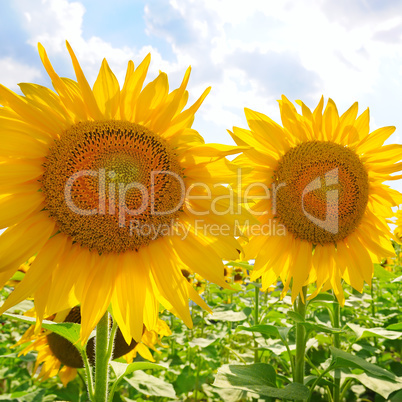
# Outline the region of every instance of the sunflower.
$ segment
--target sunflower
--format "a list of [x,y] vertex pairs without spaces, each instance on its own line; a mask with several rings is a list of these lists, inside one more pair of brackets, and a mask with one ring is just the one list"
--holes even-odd
[[301,101],[296,101],[301,108],[301,115],[284,95],[279,103],[283,126],[279,125],[265,115],[248,109],[245,112],[250,130],[235,127],[231,134],[238,145],[249,145],[253,149],[246,150],[236,161],[241,165],[252,167],[252,172],[243,180],[247,193],[250,208],[258,218],[260,225],[245,247],[246,259],[256,259],[251,281],[262,276],[263,289],[267,289],[279,277],[284,285],[284,295],[292,281],[292,300],[302,293],[302,287],[315,282],[317,290],[309,297],[314,297],[318,292],[332,289],[340,303],[344,303],[342,279],[361,293],[365,282],[370,284],[373,274],[373,261],[380,262],[382,258],[395,255],[390,240],[391,234],[385,220],[393,215],[391,207],[402,203],[401,194],[387,186],[382,182],[401,178],[390,174],[401,171],[402,145],[383,145],[394,131],[395,127],[384,127],[369,133],[369,109],[358,116],[358,104],[354,104],[340,117],[335,104],[330,98],[323,112],[324,101],[323,97],[313,112]]
[[[77,80],[59,77],[53,68],[43,47],[39,43],[39,53],[44,66],[52,81],[55,92],[37,84],[20,84],[21,96],[0,85],[0,179],[0,228],[9,227],[0,237],[0,286],[4,285],[19,266],[35,255],[31,268],[0,309],[0,313],[28,297],[34,296],[38,320],[80,304],[82,319],[80,340],[84,343],[110,305],[115,319],[126,341],[142,339],[143,325],[150,331],[157,325],[159,303],[182,319],[188,327],[192,326],[188,305],[190,298],[204,308],[209,308],[181,273],[182,269],[198,273],[208,280],[225,287],[222,258],[236,259],[241,246],[229,233],[241,216],[224,212],[231,208],[226,184],[235,177],[235,170],[225,157],[243,151],[239,147],[205,143],[200,135],[191,127],[195,114],[209,91],[209,87],[187,110],[189,67],[179,88],[169,92],[168,77],[162,72],[143,88],[150,60],[149,54],[136,68],[130,60],[122,89],[104,59],[94,86],[90,87],[71,47],[67,44]],[[222,234],[201,229],[210,225],[223,225],[229,230]]]
[[225,278],[227,282],[232,283],[230,282],[237,283],[243,283],[245,278],[247,278],[248,274],[247,270],[244,268],[237,267],[233,266],[234,267],[226,265],[224,271]]
[[[14,346],[15,347],[28,343],[30,344],[22,349],[19,355],[24,355],[33,351],[37,352],[37,356],[35,366],[32,373],[38,373],[38,379],[44,381],[51,377],[58,375],[64,386],[65,386],[76,377],[78,368],[83,368],[83,363],[81,357],[78,351],[70,342],[51,332],[46,330],[39,332],[35,331],[35,326],[31,326]],[[113,358],[116,359],[122,357],[130,364],[138,353],[145,359],[153,362],[155,361],[149,349],[162,353],[155,348],[158,345],[165,347],[161,342],[164,336],[171,336],[171,331],[165,321],[158,319],[155,329],[151,331],[145,329],[139,343],[133,341],[129,344],[126,343],[119,329],[116,335],[114,349],[115,347]],[[78,307],[74,307],[73,309],[59,313],[53,317],[52,321],[76,322],[80,322],[80,312]],[[86,348],[90,360],[94,363],[94,345],[93,338],[91,338]],[[34,311],[33,314],[27,314],[34,316]]]

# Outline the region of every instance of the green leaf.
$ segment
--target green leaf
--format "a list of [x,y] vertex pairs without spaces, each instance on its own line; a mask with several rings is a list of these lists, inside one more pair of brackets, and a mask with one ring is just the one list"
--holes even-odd
[[303,322],[305,323],[301,323],[306,329],[308,332],[313,331],[327,333],[334,334],[346,332],[344,330],[337,328],[333,328],[325,325],[312,323],[308,322]]
[[131,378],[125,378],[126,383],[127,382],[134,388],[139,392],[145,395],[152,396],[166,397],[172,399],[176,399],[176,394],[174,389],[172,385],[156,377],[147,374],[142,371],[136,371]]
[[308,302],[309,304],[312,303],[320,302],[321,303],[333,303],[334,301],[335,300],[333,295],[329,293],[319,293],[319,294]]
[[224,289],[219,292],[222,294],[230,295],[232,294],[237,293],[244,290],[243,289],[242,286],[238,283],[234,283],[230,284],[231,288],[229,289]]
[[377,337],[384,338],[392,340],[398,339],[398,338],[402,337],[402,332],[392,331],[382,328],[367,328],[361,327],[355,324],[349,323],[347,323],[347,324],[357,336],[358,340],[369,337]]
[[240,325],[236,328],[236,332],[237,331],[243,330],[255,333],[259,333],[281,339],[284,341],[286,341],[289,330],[293,327],[279,327],[272,325],[265,325],[259,324],[261,325],[257,325],[249,327],[241,325]]
[[7,313],[16,314],[20,315],[20,314],[25,312],[33,308],[35,306],[34,305],[33,301],[29,300],[25,300],[19,303],[7,310]]
[[305,322],[302,316],[298,313],[294,311],[288,311],[287,316],[296,323],[303,323]]
[[[318,377],[314,375],[311,375],[306,377],[305,376],[304,383],[307,386],[312,384]],[[331,386],[331,388],[334,384],[334,383],[322,377],[321,380],[320,378],[317,385],[326,386]]]
[[360,374],[347,374],[345,378],[353,378],[359,381],[363,385],[368,388],[380,395],[385,399],[388,399],[389,395],[394,392],[402,389],[402,378],[397,378],[397,382],[395,383],[372,377],[369,376],[364,373]]
[[12,277],[11,276],[10,281],[18,281],[18,282],[22,281],[25,275],[25,273],[21,271],[16,271]]
[[333,347],[330,347],[332,358],[331,366],[335,369],[336,368],[355,368],[362,369],[368,375],[390,381],[396,381],[396,376],[392,373],[363,359],[356,356]]
[[21,391],[6,395],[2,395],[0,396],[0,400],[5,400],[9,402],[15,402],[13,401],[20,402],[42,402],[46,393],[46,389],[37,389],[39,390],[31,391]]
[[397,331],[401,330],[402,332],[402,322],[398,323],[397,323],[389,325],[386,329],[388,330]]
[[37,355],[32,353],[28,353],[25,355],[21,355],[20,357],[18,353],[10,353],[12,354],[2,355],[1,354],[0,358],[8,358],[19,359],[23,361],[36,361],[37,357]]
[[195,338],[188,342],[190,347],[198,346],[201,348],[205,348],[209,346],[213,343],[219,339],[220,338],[215,337],[211,337],[207,338]]
[[389,281],[392,279],[395,279],[396,275],[393,273],[388,271],[383,267],[379,264],[374,264],[374,276],[375,278],[379,278],[380,280]]
[[[57,323],[52,321],[44,320],[42,322],[42,327],[51,331],[61,336],[66,339],[74,345],[78,350],[82,351],[84,348],[79,341],[80,331],[80,324],[67,322],[65,323]],[[3,315],[14,319],[20,321],[28,323],[33,325],[37,322],[36,318],[17,315],[13,314],[5,313]]]
[[232,261],[225,264],[226,266],[237,267],[243,268],[248,270],[252,270],[253,268],[253,266],[245,262],[238,262]]
[[256,364],[244,365],[225,365],[218,369],[217,376],[213,385],[223,388],[230,386],[255,385],[265,385],[273,387],[276,387],[276,372],[273,366],[265,363],[254,363]]
[[116,361],[111,361],[110,364],[115,374],[118,379],[123,376],[128,375],[137,370],[158,369],[158,370],[162,369],[166,369],[167,368],[161,365],[149,362],[134,362],[129,364],[125,363],[121,363]]
[[302,316],[298,313],[293,311],[289,311],[287,314],[293,321],[304,326],[307,331],[308,332],[312,331],[328,333],[335,334],[340,333],[345,332],[341,329],[334,328],[321,324],[312,323],[304,320]]
[[178,394],[187,394],[191,391],[195,389],[198,380],[198,384],[203,384],[208,375],[199,375],[197,380],[197,372],[188,365],[181,369],[180,373],[174,383],[174,387]]
[[288,399],[292,400],[299,399],[306,399],[309,394],[308,388],[303,385],[295,383],[290,384],[284,388],[276,388],[276,373],[274,367],[265,363],[256,363],[249,365],[227,365],[223,366],[219,369],[214,381],[213,385],[220,388],[232,388],[239,389],[259,395],[283,399]]

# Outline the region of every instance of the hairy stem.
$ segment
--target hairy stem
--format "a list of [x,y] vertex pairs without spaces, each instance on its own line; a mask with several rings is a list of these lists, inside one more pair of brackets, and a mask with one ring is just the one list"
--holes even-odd
[[[294,369],[295,370],[294,377],[294,381],[301,384],[304,384],[305,366],[306,333],[305,328],[302,323],[296,323],[296,351]],[[304,320],[306,315],[306,305],[307,287],[303,287],[302,292],[297,298],[294,307],[295,310]]]
[[104,402],[107,400],[108,388],[109,360],[110,360],[109,350],[109,313],[106,311],[104,315],[99,322],[96,328],[95,364],[95,386],[94,401],[99,402]]

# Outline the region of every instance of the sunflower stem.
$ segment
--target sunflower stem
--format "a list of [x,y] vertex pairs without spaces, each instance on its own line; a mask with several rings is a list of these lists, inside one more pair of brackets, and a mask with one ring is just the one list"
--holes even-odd
[[[305,328],[303,324],[298,322],[296,325],[296,351],[294,368],[295,370],[294,377],[294,381],[301,384],[304,384],[305,366],[306,333]],[[294,308],[297,313],[302,317],[304,322],[306,314],[306,304],[307,288],[306,286],[302,288],[302,294],[299,294],[295,303]]]
[[[254,299],[255,303],[254,308],[254,324],[255,326],[258,325],[259,321],[259,295],[260,291],[258,287],[256,285],[255,288],[255,295]],[[256,340],[254,338],[254,363],[258,363],[259,362],[258,349],[258,344]]]
[[96,328],[95,364],[95,386],[94,401],[99,402],[104,402],[107,400],[108,388],[108,378],[109,362],[111,354],[109,356],[109,313],[106,311],[104,315],[99,322]]
[[[334,374],[334,387],[333,402],[340,402],[340,392],[341,374],[340,369],[335,369]],[[334,313],[333,316],[333,326],[336,330],[340,328],[340,307],[339,303],[335,299],[333,306]],[[341,345],[340,344],[340,333],[333,333],[333,339],[334,347],[339,349]]]
[[86,383],[88,395],[90,400],[93,400],[94,396],[94,392],[93,377],[92,369],[89,363],[89,360],[86,351],[86,344],[85,346],[81,351],[81,355],[84,365],[85,372],[86,376],[86,381],[83,382]]

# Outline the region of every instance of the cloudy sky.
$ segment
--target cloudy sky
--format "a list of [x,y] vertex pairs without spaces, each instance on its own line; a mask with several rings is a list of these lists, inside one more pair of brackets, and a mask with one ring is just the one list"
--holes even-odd
[[335,101],[341,113],[355,101],[359,102],[361,113],[365,108],[370,107],[372,128],[388,125],[398,126],[392,142],[402,142],[402,2],[398,0],[311,0],[307,1],[265,0],[230,1],[222,0],[116,0],[112,1],[86,0],[2,0],[0,22],[0,82],[18,92],[18,82],[32,82],[51,86],[37,53],[37,42],[43,43],[58,74],[63,76],[74,77],[65,44],[66,39],[71,43],[90,82],[94,82],[102,60],[105,56],[121,83],[129,58],[137,65],[149,51],[152,55],[150,78],[154,78],[160,69],[168,73],[172,89],[179,83],[188,65],[193,68],[189,86],[191,99],[198,97],[206,86],[212,86],[212,90],[197,115],[194,127],[210,142],[232,143],[226,131],[234,125],[246,127],[243,108],[248,107],[264,113],[279,121],[277,101],[283,93],[291,100],[301,99],[313,109],[322,95]]

